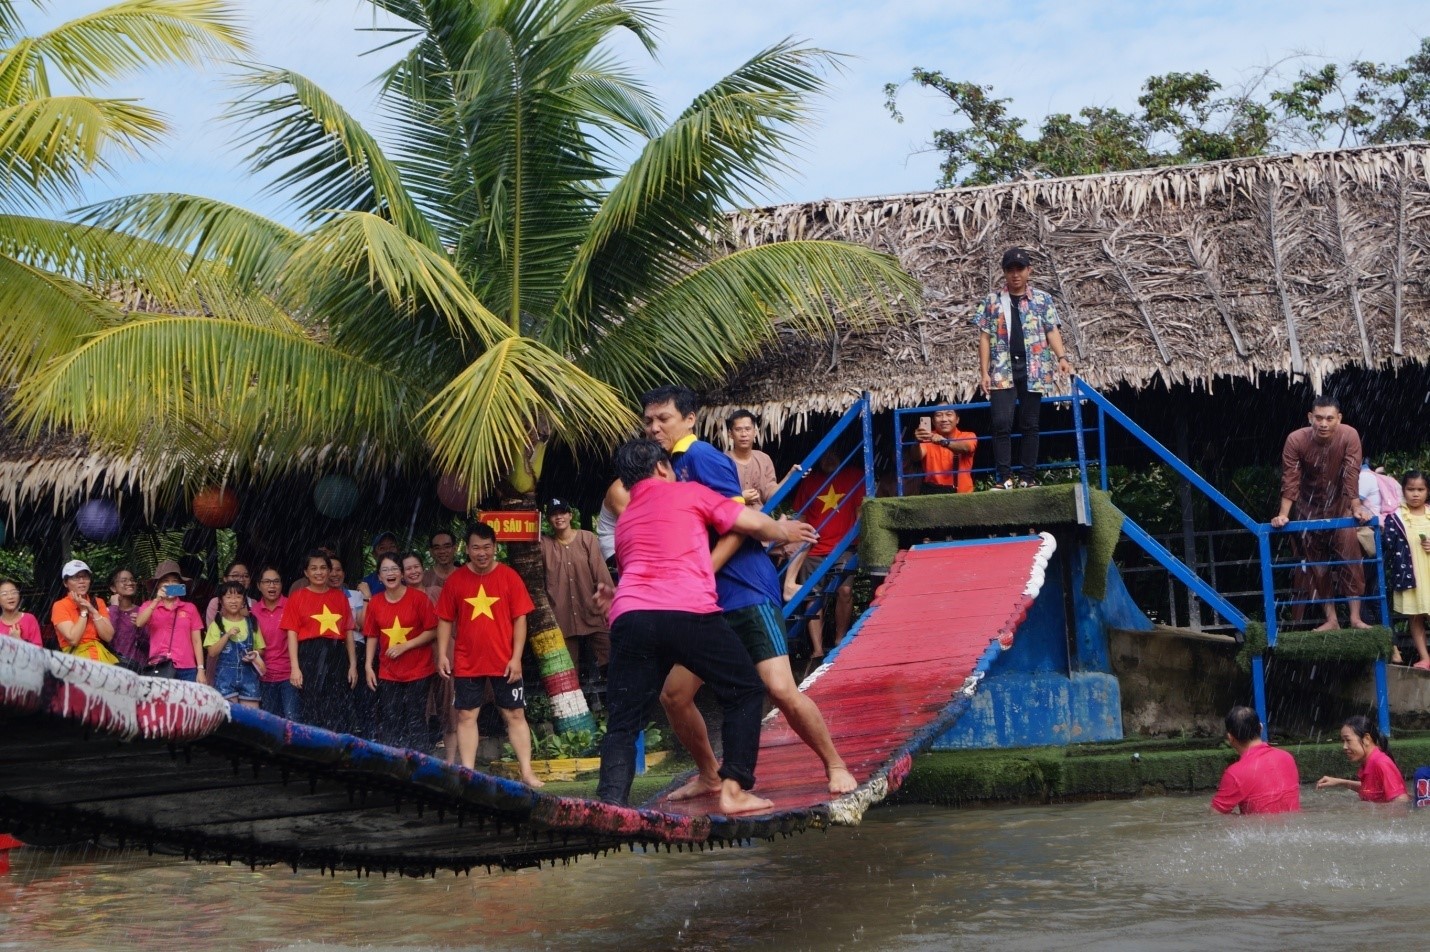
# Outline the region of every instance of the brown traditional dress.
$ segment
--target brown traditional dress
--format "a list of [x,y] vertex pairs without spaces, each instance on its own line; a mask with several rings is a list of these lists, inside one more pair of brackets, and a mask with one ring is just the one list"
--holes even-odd
[[573,538],[564,544],[549,536],[542,536],[541,543],[546,575],[546,589],[557,622],[579,675],[582,643],[589,638],[598,665],[606,665],[609,659],[609,626],[604,613],[595,605],[594,594],[598,584],[613,585],[610,572],[602,556],[597,536],[589,531],[575,530]]
[[[1287,437],[1283,449],[1281,498],[1293,501],[1293,518],[1300,520],[1350,517],[1358,500],[1358,481],[1362,458],[1362,448],[1357,430],[1340,423],[1326,441],[1318,441],[1309,425],[1293,432]],[[1332,566],[1311,566],[1296,573],[1296,589],[1300,595],[1314,599],[1331,597],[1327,576],[1331,576],[1340,597],[1360,597],[1364,591],[1363,555],[1353,528],[1322,532],[1302,532],[1295,540],[1298,554],[1308,562],[1343,561],[1351,564]]]

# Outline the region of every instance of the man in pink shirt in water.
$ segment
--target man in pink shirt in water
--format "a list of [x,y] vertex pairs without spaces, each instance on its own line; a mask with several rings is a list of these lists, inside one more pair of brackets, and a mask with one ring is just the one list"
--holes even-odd
[[614,455],[618,475],[630,492],[630,501],[615,528],[615,556],[620,566],[620,581],[610,602],[611,646],[607,693],[608,725],[602,747],[598,797],[606,802],[627,804],[634,770],[635,738],[673,663],[683,665],[713,689],[723,708],[723,762],[720,766],[719,812],[727,815],[769,810],[771,802],[752,794],[765,688],[747,651],[719,609],[708,538],[710,528],[722,535],[734,531],[768,542],[812,543],[818,538],[814,528],[802,522],[778,521],[695,482],[677,482],[668,453],[655,441],[640,439],[623,444]]
[[1239,754],[1239,759],[1226,769],[1210,806],[1219,813],[1230,814],[1239,807],[1241,814],[1299,812],[1300,808],[1298,768],[1293,757],[1285,751],[1272,747],[1261,740],[1262,725],[1256,711],[1246,706],[1236,706],[1225,717],[1227,743]]

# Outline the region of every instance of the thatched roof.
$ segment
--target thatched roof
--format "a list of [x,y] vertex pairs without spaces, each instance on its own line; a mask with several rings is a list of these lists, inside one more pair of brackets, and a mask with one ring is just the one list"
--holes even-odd
[[1211,383],[1218,375],[1255,380],[1267,372],[1302,376],[1318,386],[1323,376],[1341,368],[1430,360],[1430,286],[1430,143],[1294,154],[1076,178],[1040,180],[858,200],[827,200],[762,208],[732,216],[737,247],[806,238],[839,238],[890,252],[925,286],[922,313],[885,326],[845,330],[830,340],[786,339],[780,349],[712,395],[711,417],[741,406],[757,410],[773,433],[814,413],[840,411],[867,389],[878,408],[970,399],[977,385],[976,333],[969,322],[976,303],[1002,281],[998,265],[1004,248],[1021,244],[1034,258],[1033,284],[1055,296],[1078,370],[1093,386]]

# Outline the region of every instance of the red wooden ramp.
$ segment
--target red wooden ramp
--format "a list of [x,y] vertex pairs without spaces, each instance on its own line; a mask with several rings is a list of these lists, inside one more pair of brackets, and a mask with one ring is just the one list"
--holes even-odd
[[[899,555],[867,614],[852,634],[801,687],[822,711],[837,748],[861,786],[852,794],[831,801],[821,763],[776,710],[764,722],[755,792],[773,801],[777,812],[828,811],[831,823],[858,823],[866,809],[900,787],[914,754],[923,749],[955,721],[998,652],[1008,646],[1042,585],[1044,571],[1056,544],[1050,534],[1038,536],[918,546]],[[713,797],[675,802],[660,796],[646,806],[670,814],[703,815],[716,810]]]

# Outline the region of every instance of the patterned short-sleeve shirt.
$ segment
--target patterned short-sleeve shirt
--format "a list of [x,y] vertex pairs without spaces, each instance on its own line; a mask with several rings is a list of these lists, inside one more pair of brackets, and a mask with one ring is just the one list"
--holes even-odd
[[[1030,288],[1021,300],[1021,314],[1028,360],[1028,389],[1033,392],[1049,393],[1056,389],[1056,357],[1047,340],[1047,333],[1062,326],[1053,299],[1045,292]],[[986,296],[975,312],[973,323],[978,330],[990,336],[990,373],[992,389],[1008,389],[1014,386],[1009,342],[1008,319],[1011,304],[1006,288]]]

